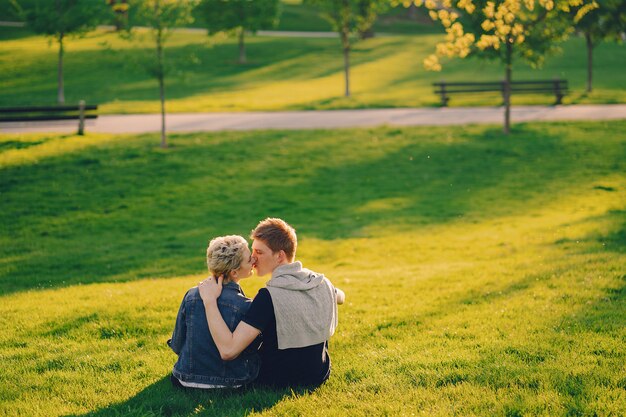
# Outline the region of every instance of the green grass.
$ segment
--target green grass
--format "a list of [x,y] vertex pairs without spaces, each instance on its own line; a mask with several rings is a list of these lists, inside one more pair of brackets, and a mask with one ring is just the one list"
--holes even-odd
[[281,3],[281,14],[276,30],[287,31],[332,31],[332,27],[330,23],[322,17],[317,9],[311,5],[305,4],[298,0],[283,0]]
[[[156,135],[116,136],[0,135],[0,208],[2,215],[0,242],[0,355],[4,369],[0,376],[0,416],[296,415],[619,416],[626,407],[626,311],[626,177],[626,121],[516,125],[511,135],[503,138],[498,127],[384,128],[355,130],[226,132],[171,135],[172,149],[160,151]],[[340,310],[340,327],[330,344],[334,372],[327,384],[313,393],[261,390],[238,393],[184,393],[171,388],[166,378],[176,358],[166,345],[183,292],[204,276],[204,246],[213,235],[248,232],[264,216],[281,216],[296,227],[300,238],[298,256],[308,267],[326,273],[349,297]],[[251,296],[266,280],[253,277],[242,284]]]
[[[429,34],[375,38],[356,43],[352,55],[352,98],[343,97],[343,63],[338,39],[302,39],[262,37],[248,37],[249,65],[238,65],[236,40],[193,33],[177,33],[171,38],[165,57],[172,66],[166,81],[167,110],[174,112],[319,109],[436,106],[439,101],[430,83],[441,80],[501,80],[504,72],[498,64],[473,59],[447,62],[442,73],[427,72],[422,67],[423,58],[432,52],[441,35]],[[97,31],[80,39],[68,40],[65,64],[65,93],[68,104],[82,100],[100,104],[101,114],[159,112],[157,82],[148,75],[142,64],[155,53],[146,32],[134,42],[123,41],[114,34]],[[30,35],[24,29],[0,28],[0,84],[3,92],[0,96],[0,106],[55,104],[57,51],[44,37]],[[549,79],[563,77],[569,81],[571,91],[563,103],[626,103],[626,61],[625,46],[612,43],[602,44],[596,48],[595,89],[591,95],[584,94],[586,75],[584,40],[577,38],[565,43],[563,54],[548,61],[541,71],[520,64],[514,68],[514,79]],[[499,94],[453,96],[450,105],[501,105]],[[554,97],[547,95],[513,96],[513,104],[553,104]]]

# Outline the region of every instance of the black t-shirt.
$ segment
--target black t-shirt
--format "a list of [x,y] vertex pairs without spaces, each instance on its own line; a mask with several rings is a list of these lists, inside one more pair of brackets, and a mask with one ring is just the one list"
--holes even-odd
[[253,301],[250,308],[242,320],[243,321],[261,331],[263,335],[263,342],[260,349],[261,361],[261,368],[256,383],[278,387],[297,386],[318,386],[328,378],[330,369],[330,358],[328,354],[327,342],[300,348],[278,349],[276,321],[271,295],[267,289],[263,287]]

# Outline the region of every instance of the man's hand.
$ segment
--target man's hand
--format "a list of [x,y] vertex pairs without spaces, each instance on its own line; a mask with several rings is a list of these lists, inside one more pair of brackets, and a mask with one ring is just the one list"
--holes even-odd
[[223,276],[219,276],[217,279],[211,276],[205,280],[200,282],[198,286],[200,296],[204,302],[216,301],[219,297],[221,295],[222,289]]
[[345,293],[341,290],[340,289],[335,287],[336,297],[336,301],[338,305],[343,304],[344,304],[345,300]]

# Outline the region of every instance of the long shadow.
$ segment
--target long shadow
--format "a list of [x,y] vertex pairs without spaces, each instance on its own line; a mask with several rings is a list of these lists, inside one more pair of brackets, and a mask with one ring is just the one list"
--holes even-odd
[[[249,63],[242,66],[236,62],[236,43],[230,40],[209,46],[203,40],[180,46],[171,46],[166,48],[167,86],[167,99],[173,100],[196,96],[200,94],[238,91],[269,83],[290,80],[308,80],[340,73],[343,69],[339,44],[331,39],[303,39],[296,43],[288,38],[251,38],[247,47]],[[84,99],[88,102],[104,104],[118,100],[138,101],[159,99],[156,83],[149,70],[154,52],[152,47],[114,50],[106,46],[96,50],[67,51],[65,59],[65,87],[68,102]],[[0,104],[31,104],[54,100],[55,78],[56,59],[55,50],[52,46],[47,53],[40,54],[36,72],[29,67],[28,82],[13,84],[3,91]],[[354,65],[381,59],[396,52],[402,44],[401,40],[391,39],[377,42],[376,48],[365,45],[353,57]],[[13,82],[19,80],[26,68],[17,63],[15,67],[4,73],[1,79]],[[109,82],[94,82],[100,78],[96,74],[101,74],[101,79],[109,79],[111,74],[116,74]],[[102,38],[105,43],[107,38],[95,36],[94,41]]]
[[[233,91],[285,80],[308,80],[342,72],[342,62],[338,41],[333,39],[301,39],[296,42],[290,39],[258,37],[250,39],[248,50],[251,62],[247,65],[235,64],[236,46],[234,39],[207,46],[211,41],[199,39],[185,45],[167,47],[166,61],[171,70],[167,80],[167,98],[175,100],[215,92]],[[156,83],[146,71],[142,62],[154,55],[150,47],[123,49],[113,52],[106,46],[96,46],[98,42],[110,43],[110,35],[90,34],[89,38],[97,49],[87,50],[73,50],[70,43],[65,60],[65,78],[67,102],[76,102],[80,99],[102,104],[117,101],[155,101],[159,98]],[[56,49],[52,47],[46,51],[25,60],[16,60],[17,52],[11,51],[12,66],[3,68],[0,81],[8,83],[0,98],[0,105],[54,104],[56,88]],[[414,46],[412,42],[399,38],[382,38],[357,43],[352,57],[353,65],[374,61]],[[468,72],[475,78],[501,79],[503,72],[492,65],[473,64],[469,66],[463,61],[449,63],[441,75],[421,74],[419,83],[427,87],[430,80],[448,79],[467,76]],[[607,69],[604,77],[598,75],[594,87],[609,90],[626,86],[626,80],[619,72],[611,73],[611,69],[623,67],[623,55],[609,42],[598,47],[598,62],[603,62]],[[584,82],[584,69],[569,65],[571,60],[557,59],[549,62],[540,74],[550,77],[559,76],[568,78],[572,89],[582,89]],[[515,68],[514,77],[525,78],[538,76],[536,71],[522,64]],[[577,57],[580,53],[580,38],[564,43],[568,56]],[[0,35],[18,38],[31,35],[28,31],[16,28],[0,29]],[[398,88],[415,83],[416,77],[411,74],[390,84],[389,88]],[[310,107],[324,103],[311,102],[300,106]]]
[[[223,133],[170,136],[174,147],[165,153],[153,147],[154,137],[148,134],[121,146],[94,147],[73,155],[44,159],[35,164],[3,169],[0,190],[2,194],[2,256],[5,267],[0,272],[1,293],[103,281],[124,281],[148,276],[163,277],[204,271],[203,253],[208,237],[235,232],[244,235],[264,216],[281,216],[297,226],[300,236],[332,239],[363,236],[369,226],[380,224],[399,228],[417,228],[427,224],[443,224],[464,217],[482,219],[534,208],[567,191],[578,167],[577,159],[568,156],[560,136],[519,126],[504,142],[496,131],[476,134],[466,129],[434,129],[435,134],[455,139],[450,142],[420,137],[420,130],[384,129],[360,132],[360,143],[346,138],[356,131]],[[602,151],[591,144],[571,152],[593,153]],[[614,158],[618,167],[619,154],[606,155],[609,166]],[[357,149],[361,158],[349,158]]]
[[0,26],[0,40],[5,41],[21,39],[36,35],[29,29],[24,27],[6,27]]
[[[258,413],[273,406],[284,398],[292,395],[290,390],[275,390],[252,388],[237,390],[198,390],[177,388],[172,386],[168,375],[146,388],[133,397],[121,403],[114,404],[96,411],[80,415],[71,415],[75,417],[135,416],[157,415],[162,416],[212,416],[221,417],[246,416],[253,413]],[[305,391],[296,391],[300,395],[305,394]]]
[[[593,218],[583,220],[583,222],[591,220],[595,221],[608,222],[617,226],[608,234],[597,232],[588,235],[575,238],[561,238],[554,243],[563,247],[578,253],[595,253],[608,251],[618,253],[626,253],[626,207],[622,209],[614,209]],[[593,188],[605,192],[615,192],[614,188],[598,185]],[[584,243],[581,247],[580,243]]]
[[[598,413],[598,396],[626,388],[626,378],[618,372],[623,365],[623,330],[626,326],[624,307],[626,300],[626,273],[617,278],[617,282],[603,289],[604,295],[586,303],[562,316],[532,318],[525,337],[510,337],[499,331],[487,336],[487,340],[481,340],[475,330],[463,331],[467,325],[463,320],[456,321],[457,329],[448,321],[445,328],[425,324],[451,316],[460,316],[477,305],[501,302],[523,295],[533,299],[536,285],[542,286],[552,279],[560,280],[563,273],[573,272],[583,276],[593,272],[588,255],[611,254],[621,256],[624,247],[626,226],[618,224],[614,231],[600,237],[594,232],[580,238],[577,250],[582,256],[559,270],[555,269],[548,274],[530,274],[484,293],[484,288],[476,288],[470,283],[431,307],[416,314],[406,311],[392,319],[382,320],[374,325],[353,329],[351,337],[338,349],[344,351],[358,345],[368,350],[373,346],[391,344],[401,346],[414,335],[426,333],[431,334],[428,350],[435,351],[440,344],[446,347],[446,352],[436,359],[418,360],[420,366],[415,365],[415,357],[403,357],[401,351],[398,358],[381,359],[376,365],[383,368],[384,372],[405,380],[409,387],[446,390],[467,384],[479,386],[481,390],[501,391],[502,395],[490,413],[516,416],[539,413],[543,405],[534,404],[530,399],[539,393],[559,396],[558,402],[566,415],[593,415]],[[349,367],[340,378],[357,382],[366,377],[360,370]],[[609,394],[606,398],[611,401],[609,414],[620,408],[619,400]],[[563,357],[581,361],[585,366],[564,363]],[[614,245],[597,246],[611,240],[615,241]],[[507,396],[506,391],[524,394]],[[606,216],[612,218],[615,213],[610,211]],[[403,302],[394,297],[394,302]]]

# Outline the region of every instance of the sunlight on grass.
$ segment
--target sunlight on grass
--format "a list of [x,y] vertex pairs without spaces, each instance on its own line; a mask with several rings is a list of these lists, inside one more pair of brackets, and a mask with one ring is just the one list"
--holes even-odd
[[[0,239],[0,354],[6,369],[0,376],[0,395],[6,415],[52,416],[185,415],[217,416],[274,415],[550,415],[618,415],[626,406],[624,373],[626,228],[625,121],[518,125],[505,140],[496,127],[385,128],[318,131],[221,132],[172,135],[172,149],[160,151],[156,135],[131,136],[89,135],[85,138],[38,135],[5,135],[0,142],[2,211],[6,219]],[[298,258],[308,267],[322,272],[347,293],[347,303],[340,307],[339,331],[330,341],[333,372],[329,382],[313,393],[265,390],[219,393],[187,393],[172,389],[167,378],[176,357],[164,344],[172,331],[178,306],[186,290],[204,277],[204,248],[210,237],[231,232],[246,235],[259,219],[269,215],[284,217],[298,229]],[[242,282],[246,294],[253,296],[268,278],[253,277]]]
[[[79,151],[92,146],[115,142],[123,141],[125,137],[120,135],[116,136],[104,134],[90,134],[86,136],[74,135],[57,136],[57,135],[52,136],[45,134],[35,135],[29,134],[27,135],[6,135],[0,136],[0,146],[7,144],[15,146],[17,143],[17,149],[0,150],[0,168],[9,167],[17,165],[33,164],[43,159],[79,152]],[[24,144],[28,146],[24,148],[21,148]]]
[[[604,252],[596,255],[577,253],[578,243],[555,244],[556,240],[575,239],[616,226],[588,219],[624,205],[620,197],[591,193],[586,198],[546,208],[542,212],[471,224],[457,223],[367,239],[344,239],[332,242],[302,238],[299,258],[311,267],[323,271],[349,294],[349,303],[341,308],[341,328],[331,344],[334,376],[326,386],[314,394],[277,402],[268,416],[296,410],[317,416],[320,405],[330,402],[366,413],[383,411],[395,414],[449,415],[451,406],[468,413],[498,412],[508,405],[532,412],[563,413],[568,407],[556,384],[566,368],[571,375],[601,375],[616,384],[618,376],[610,368],[624,353],[617,339],[590,332],[582,333],[616,353],[599,363],[594,359],[597,343],[562,350],[573,336],[562,327],[589,305],[606,303],[604,289],[620,285],[619,258]],[[82,413],[127,400],[168,373],[175,357],[165,347],[181,295],[203,277],[199,275],[165,280],[143,280],[118,284],[96,284],[19,294],[3,299],[0,314],[5,329],[0,344],[5,347],[6,359],[21,369],[22,381],[38,381],[39,390],[29,390],[14,399],[12,410],[34,411],[26,404],[39,403],[41,416]],[[597,388],[603,409],[617,411],[624,401],[609,398],[620,391]],[[265,280],[254,278],[243,283],[245,291],[252,296]],[[87,388],[80,395],[54,381],[75,381]],[[70,403],[47,396],[45,387],[75,399]],[[594,208],[561,214],[573,202]],[[200,399],[206,415],[213,415],[216,404]],[[54,340],[63,340],[63,349],[54,348]],[[569,367],[574,357],[581,365]],[[8,354],[20,345],[19,354]],[[542,372],[534,363],[548,368]]]
[[[171,112],[270,110],[437,106],[440,100],[433,92],[432,81],[491,81],[503,79],[504,69],[497,63],[473,59],[448,61],[440,73],[426,72],[422,66],[423,58],[432,53],[442,35],[431,34],[374,38],[355,43],[351,55],[351,98],[345,98],[341,48],[337,39],[279,38],[252,36],[247,38],[248,65],[236,64],[237,45],[234,39],[222,36],[210,37],[203,33],[177,32],[167,41],[166,60],[169,71],[166,81],[167,109]],[[153,46],[148,33],[140,31],[132,42],[121,39],[115,34],[100,30],[68,40],[65,62],[65,86],[68,104],[84,98],[88,103],[99,103],[101,114],[158,112],[158,87],[146,67],[153,55]],[[594,92],[585,94],[586,68],[583,40],[575,37],[563,45],[563,54],[547,59],[544,69],[536,70],[516,61],[513,73],[514,79],[550,79],[561,76],[569,81],[570,93],[563,103],[619,103],[625,101],[626,79],[621,70],[626,64],[623,44],[602,43],[595,50]],[[1,106],[22,104],[31,105],[53,103],[56,97],[56,48],[40,35],[0,41],[0,82],[6,87],[0,101]],[[454,95],[449,103],[453,106],[501,105],[499,95]],[[554,98],[549,95],[513,96],[513,104],[553,104]]]

